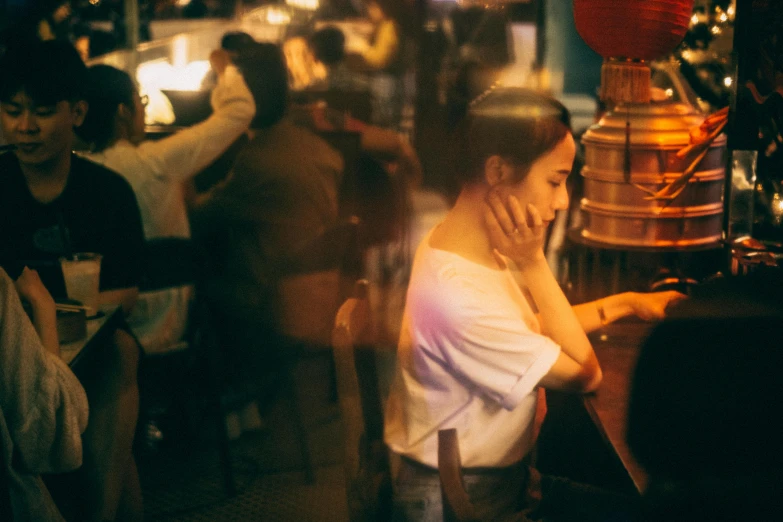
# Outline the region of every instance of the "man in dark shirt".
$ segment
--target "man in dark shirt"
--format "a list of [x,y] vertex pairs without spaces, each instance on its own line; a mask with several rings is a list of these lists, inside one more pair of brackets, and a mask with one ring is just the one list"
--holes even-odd
[[[37,269],[52,294],[56,297],[66,297],[58,258],[65,256],[69,247],[75,252],[97,252],[102,254],[100,289],[104,291],[135,288],[141,275],[139,259],[143,246],[142,230],[136,201],[127,182],[113,172],[77,156],[72,156],[66,184],[59,196],[49,202],[39,201],[31,191],[16,152],[0,155],[0,259],[0,263],[14,278],[26,266]],[[59,223],[63,224],[69,245],[65,246]]]
[[[87,69],[71,44],[61,42],[35,42],[23,47],[12,47],[0,61],[0,119],[4,139],[16,149],[0,157],[0,265],[15,278],[26,264],[39,270],[54,295],[65,296],[58,259],[68,252],[95,252],[102,255],[100,304],[121,304],[126,313],[130,311],[138,294],[139,268],[143,245],[143,232],[137,204],[131,188],[119,175],[73,155],[74,128],[82,123],[87,110],[83,97]],[[84,463],[79,476],[68,480],[71,490],[65,497],[69,500],[84,499],[84,505],[67,506],[66,517],[84,520],[140,519],[142,513],[138,477],[130,451],[138,413],[138,387],[136,379],[139,349],[132,336],[123,330],[117,330],[95,368],[78,375],[87,393],[90,409],[89,425],[83,436]],[[85,488],[76,495],[72,491],[80,485]],[[58,500],[56,486],[52,495]]]

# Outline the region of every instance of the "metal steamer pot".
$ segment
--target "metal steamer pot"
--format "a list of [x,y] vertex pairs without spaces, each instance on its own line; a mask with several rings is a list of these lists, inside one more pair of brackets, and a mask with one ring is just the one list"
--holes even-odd
[[583,137],[585,165],[581,173],[584,178],[584,196],[581,202],[585,225],[581,233],[585,238],[595,242],[618,246],[673,248],[702,247],[720,241],[722,234],[723,191],[725,171],[726,138],[723,134],[716,138],[696,168],[695,172],[676,197],[665,199],[654,195],[681,176],[694,160],[693,154],[679,159],[675,153],[690,143],[690,129],[701,124],[705,117],[689,105],[679,103],[622,104],[587,130]]

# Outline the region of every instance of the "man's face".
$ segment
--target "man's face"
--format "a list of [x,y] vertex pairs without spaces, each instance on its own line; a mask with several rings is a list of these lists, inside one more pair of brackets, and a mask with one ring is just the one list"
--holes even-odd
[[17,146],[15,153],[20,163],[33,166],[42,166],[48,163],[52,163],[71,152],[74,138],[74,127],[82,124],[86,111],[86,104],[82,102],[71,103],[67,101],[60,101],[53,105],[38,105],[22,90],[6,102],[0,103],[0,120],[5,140]]

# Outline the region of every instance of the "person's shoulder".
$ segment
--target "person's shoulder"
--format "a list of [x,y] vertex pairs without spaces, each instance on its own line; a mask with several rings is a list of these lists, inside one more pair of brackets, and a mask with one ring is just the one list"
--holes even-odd
[[1,266],[0,268],[0,296],[4,296],[10,287],[13,283],[9,275],[5,271]]
[[426,239],[417,252],[410,283],[412,289],[410,294],[418,295],[426,300],[428,295],[443,308],[456,314],[485,302],[493,297],[495,285],[492,271],[465,259],[454,253],[434,248],[426,244]]
[[72,159],[71,175],[99,191],[125,192],[128,191],[132,193],[132,189],[127,180],[118,173],[108,168],[85,157],[73,154]]
[[310,129],[295,125],[293,122],[285,120],[281,124],[286,132],[290,134],[290,140],[301,145],[297,150],[311,151],[310,155],[311,159],[319,159],[336,165],[342,171],[343,160],[341,154],[326,141],[315,132]]

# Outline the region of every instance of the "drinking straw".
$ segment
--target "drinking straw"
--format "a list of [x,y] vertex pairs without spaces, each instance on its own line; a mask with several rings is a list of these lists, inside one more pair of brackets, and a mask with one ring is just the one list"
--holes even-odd
[[59,211],[57,215],[58,223],[58,227],[64,249],[65,249],[65,257],[68,259],[75,259],[75,258],[71,242],[65,225],[63,213]]

